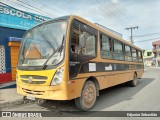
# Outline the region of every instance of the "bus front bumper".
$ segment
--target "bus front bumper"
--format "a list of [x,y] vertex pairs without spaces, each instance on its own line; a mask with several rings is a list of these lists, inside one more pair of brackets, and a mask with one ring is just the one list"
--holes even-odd
[[34,98],[46,99],[51,100],[67,100],[68,98],[65,90],[61,89],[61,86],[41,86],[33,85],[17,83],[17,93],[22,95],[25,96],[30,96]]

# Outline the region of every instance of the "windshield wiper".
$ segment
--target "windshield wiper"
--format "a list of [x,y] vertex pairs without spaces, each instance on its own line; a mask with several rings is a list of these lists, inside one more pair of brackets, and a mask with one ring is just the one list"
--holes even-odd
[[60,57],[61,55],[61,53],[63,49],[64,44],[63,46],[65,38],[65,35],[63,35],[62,42],[59,46],[52,54],[46,61],[43,65],[42,69],[44,69],[47,63],[58,50],[60,53]]
[[41,28],[37,27],[38,30],[41,35],[50,46],[54,49],[53,45],[49,42],[49,38],[47,36],[47,34],[46,36],[43,30],[42,31],[43,31],[42,33],[40,29]]

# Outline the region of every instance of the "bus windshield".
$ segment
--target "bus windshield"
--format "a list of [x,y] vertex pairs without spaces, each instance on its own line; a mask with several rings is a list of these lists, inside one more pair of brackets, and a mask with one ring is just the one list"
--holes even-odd
[[64,49],[64,40],[66,32],[67,25],[67,21],[56,21],[58,22],[53,22],[45,23],[33,28],[26,32],[25,36],[24,36],[20,51],[19,57],[19,61],[18,66],[38,66],[51,65],[55,65],[62,61],[64,54],[63,55]]

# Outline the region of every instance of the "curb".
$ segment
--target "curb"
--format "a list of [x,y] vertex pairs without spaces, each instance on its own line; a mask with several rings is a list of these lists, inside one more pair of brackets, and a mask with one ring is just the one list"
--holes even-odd
[[2,110],[9,107],[13,107],[12,106],[24,104],[23,99],[19,99],[17,100],[8,102],[0,103],[0,110]]
[[13,82],[9,82],[1,84],[0,85],[0,89],[15,88],[16,88],[16,82],[14,80]]

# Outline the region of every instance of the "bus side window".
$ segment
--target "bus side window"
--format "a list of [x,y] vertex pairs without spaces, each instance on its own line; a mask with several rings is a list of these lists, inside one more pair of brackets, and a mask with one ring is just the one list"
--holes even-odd
[[124,60],[123,46],[123,44],[117,40],[114,40],[113,42],[114,50],[114,54],[113,52],[114,58],[114,59],[119,60]]
[[132,47],[132,57],[134,62],[137,62],[138,60],[138,54],[136,49]]
[[132,61],[132,58],[131,47],[127,45],[125,45],[125,60],[128,61]]
[[73,29],[70,48],[71,53],[77,53],[75,54],[85,55],[96,56],[96,36],[90,33],[83,30],[81,30],[77,27],[75,26]]
[[101,41],[101,57],[104,58],[108,58],[112,59],[113,58],[112,53],[112,43],[111,38],[108,37],[102,34],[101,35],[100,37]]
[[88,55],[95,56],[96,54],[96,43],[95,45],[96,41],[96,36],[88,32],[84,31],[82,32],[81,33],[79,37],[79,47],[81,51],[81,54],[84,55]]
[[142,52],[140,51],[138,51],[138,56],[139,62],[142,62]]

